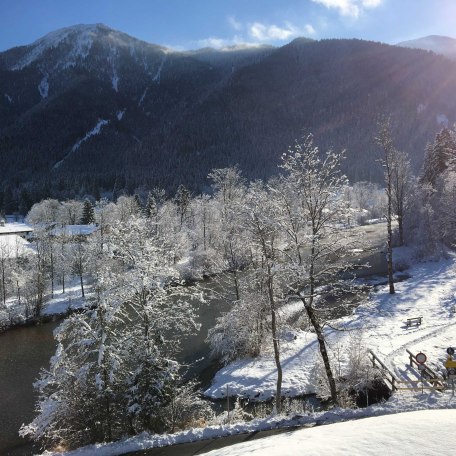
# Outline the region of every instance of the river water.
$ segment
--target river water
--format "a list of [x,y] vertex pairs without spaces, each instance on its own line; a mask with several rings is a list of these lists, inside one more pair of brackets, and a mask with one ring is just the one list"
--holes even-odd
[[[55,343],[53,337],[53,330],[59,323],[52,322],[33,327],[22,327],[10,330],[0,335],[0,455],[18,455],[25,456],[33,454],[33,446],[18,435],[18,430],[23,423],[29,423],[34,417],[34,408],[37,397],[33,389],[33,383],[38,377],[40,369],[49,367],[49,358],[55,353]],[[210,359],[208,346],[205,340],[209,329],[214,326],[217,317],[223,312],[228,310],[230,301],[234,298],[234,289],[226,284],[220,285],[217,280],[212,279],[202,283],[213,295],[207,304],[202,304],[199,311],[201,328],[197,334],[189,337],[182,341],[183,349],[178,358],[180,362],[189,364],[189,374],[199,377],[203,387],[208,386],[219,365]],[[368,260],[373,267],[366,271],[366,275],[385,273],[386,263],[383,255],[375,249],[363,254],[361,264]]]
[[[54,354],[56,345],[53,336],[53,331],[57,326],[58,322],[50,322],[36,326],[15,328],[0,334],[0,455],[18,455],[25,456],[33,454],[33,446],[19,436],[17,432],[23,423],[28,423],[35,417],[34,408],[37,397],[33,389],[33,383],[38,377],[40,369],[49,367],[49,359]],[[219,365],[210,358],[210,350],[205,340],[207,336],[208,329],[214,326],[216,319],[223,312],[228,310],[229,304],[234,297],[234,288],[230,289],[230,283],[221,284],[214,280],[207,280],[200,285],[207,288],[213,296],[206,304],[201,304],[199,311],[199,321],[201,328],[196,335],[189,336],[182,340],[182,350],[177,358],[179,362],[188,364],[188,375],[199,377],[203,387],[208,386]]]
[[18,430],[23,423],[29,423],[33,417],[36,397],[32,384],[37,379],[40,369],[48,367],[50,357],[55,353],[55,343],[53,337],[53,331],[58,323],[50,322],[38,326],[14,328],[0,335],[0,455],[24,455],[33,454],[33,447],[18,435]]

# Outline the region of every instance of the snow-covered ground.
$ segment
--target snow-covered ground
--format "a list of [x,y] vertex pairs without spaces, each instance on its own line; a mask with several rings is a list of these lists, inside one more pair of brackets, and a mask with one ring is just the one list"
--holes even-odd
[[372,417],[357,421],[351,421],[296,431],[238,444],[203,454],[221,456],[256,455],[281,456],[305,454],[309,456],[330,456],[339,455],[362,456],[384,454],[402,456],[406,454],[434,455],[439,454],[456,454],[456,440],[452,437],[456,415],[456,410],[428,410],[412,412],[389,416]]
[[[456,453],[456,445],[451,437],[456,417],[456,398],[449,389],[444,392],[424,390],[424,392],[398,391],[386,402],[359,409],[334,409],[295,416],[275,416],[246,422],[197,428],[166,435],[151,435],[146,433],[114,443],[88,446],[68,453],[68,456],[103,455],[116,455],[169,445],[282,427],[332,424],[258,440],[210,453],[222,455],[253,454],[302,454],[319,455],[418,454]],[[456,318],[454,307],[456,300],[456,256],[449,254],[449,258],[438,262],[419,263],[407,270],[411,278],[396,285],[396,295],[389,295],[387,286],[380,288],[350,316],[331,322],[336,327],[354,330],[344,332],[327,330],[331,346],[346,347],[352,334],[361,334],[366,345],[376,353],[401,379],[416,379],[418,373],[408,366],[407,348],[414,353],[422,351],[428,356],[428,365],[441,372],[446,356],[446,347],[456,345]],[[228,383],[231,393],[264,399],[273,396],[276,378],[273,358],[267,354],[255,359],[248,359],[233,363],[219,371],[212,386],[206,393],[216,397],[223,397]],[[317,351],[315,337],[312,332],[295,332],[296,337],[282,342],[282,360],[284,368],[284,393],[290,395],[312,392],[314,388],[312,384],[313,370]],[[403,248],[395,251],[395,258],[403,264],[413,264],[412,251]],[[418,316],[423,318],[422,326],[406,328],[405,319]]]
[[[381,287],[351,315],[332,322],[332,326],[350,331],[327,330],[327,336],[330,347],[337,347],[342,355],[342,366],[351,340],[355,337],[362,337],[366,347],[374,351],[381,360],[402,380],[413,380],[417,378],[417,372],[408,365],[409,357],[405,350],[409,349],[413,353],[424,352],[427,356],[427,364],[438,372],[443,370],[443,364],[446,359],[446,348],[456,344],[456,257],[449,253],[449,258],[441,261],[418,263],[406,271],[412,278],[400,283],[396,283],[396,294],[390,296],[387,286]],[[216,375],[212,385],[205,393],[208,397],[219,398],[226,396],[227,386],[230,394],[262,400],[273,397],[276,385],[276,372],[275,363],[272,353],[265,353],[261,357],[238,360],[221,369]],[[281,340],[281,357],[283,369],[283,394],[289,396],[307,394],[315,392],[315,371],[314,367],[319,356],[315,334],[309,331],[296,331],[295,339]],[[395,249],[394,256],[395,260],[403,265],[414,263],[413,252],[408,248]],[[406,327],[405,320],[411,317],[423,317],[422,326]]]
[[[445,423],[446,438],[450,439],[453,431],[448,428],[454,426],[456,415],[456,399],[449,391],[442,393],[432,391],[424,394],[404,393],[394,395],[386,402],[359,409],[334,409],[327,411],[295,416],[276,416],[263,419],[258,419],[245,423],[234,423],[230,425],[220,425],[203,428],[195,428],[173,434],[155,435],[145,433],[113,443],[90,445],[63,454],[67,456],[112,456],[175,444],[183,444],[200,440],[219,438],[246,433],[272,429],[300,426],[325,425],[317,428],[326,433],[325,440],[331,444],[332,429],[339,439],[344,431],[338,432],[336,423],[350,421],[347,426],[353,425],[353,434],[359,433],[360,442],[365,431],[369,436],[372,449],[377,452],[363,454],[416,454],[407,450],[412,438],[418,443],[427,436],[439,432],[438,428]],[[398,448],[403,450],[399,453],[391,453],[379,451],[380,447],[375,444],[376,439],[381,439],[380,423],[378,429],[373,421],[364,418],[384,416],[383,423],[391,421],[396,424],[388,429],[393,429]],[[423,422],[418,417],[427,415],[416,415],[417,419],[412,421],[408,412],[436,410],[435,415],[429,417],[426,430],[421,427],[413,428],[413,422]],[[293,454],[330,454],[317,452],[307,453],[307,447],[300,446]],[[353,453],[347,444],[344,452],[335,454],[357,455],[363,452]],[[45,452],[45,456],[60,455],[62,453]],[[225,450],[217,451],[237,451],[234,445]],[[425,455],[437,454],[435,451],[418,453]],[[232,454],[250,454],[246,450]],[[440,442],[440,448],[445,449],[444,440]],[[264,455],[285,453],[270,453],[263,451]],[[398,418],[391,416],[403,412]],[[304,428],[303,433],[313,430]],[[349,443],[356,444],[355,439]],[[261,446],[262,439],[257,443]],[[435,444],[438,439],[431,441]],[[362,442],[369,442],[364,438]],[[450,450],[447,454],[454,454]],[[333,450],[338,450],[334,445]],[[449,413],[446,409],[452,409]]]
[[[58,285],[54,292],[54,298],[48,297],[42,309],[41,316],[47,317],[57,315],[62,315],[66,314],[70,311],[83,308],[87,305],[86,299],[82,297],[79,278],[73,278],[67,282],[65,289],[65,293],[62,293],[61,289]],[[26,312],[24,303],[19,304],[15,297],[6,301],[6,308],[0,310],[0,326],[8,327],[11,319],[17,324],[24,321]],[[86,298],[91,294],[90,286],[85,284]]]

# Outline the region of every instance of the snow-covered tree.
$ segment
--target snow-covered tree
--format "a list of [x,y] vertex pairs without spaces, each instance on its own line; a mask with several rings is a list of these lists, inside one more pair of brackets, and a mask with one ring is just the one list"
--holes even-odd
[[57,223],[59,219],[59,215],[61,208],[61,203],[54,199],[47,199],[35,204],[34,204],[27,215],[27,219],[29,223],[36,225],[43,225],[48,226]]
[[59,220],[58,220],[61,225],[75,225],[79,223],[81,219],[83,210],[83,204],[79,201],[73,200],[69,200],[61,203],[59,211]]
[[88,199],[86,199],[83,204],[81,220],[81,223],[85,225],[94,224],[95,222],[95,213],[93,205]]
[[[338,402],[336,384],[328,353],[326,339],[320,318],[315,307],[316,299],[321,293],[321,285],[328,285],[337,280],[337,273],[351,267],[345,256],[346,250],[351,246],[340,226],[346,212],[346,202],[342,197],[343,189],[347,184],[347,180],[340,170],[343,153],[336,153],[331,150],[322,156],[318,148],[314,145],[312,135],[309,135],[283,155],[282,165],[294,193],[300,219],[299,223],[306,237],[305,256],[296,255],[296,259],[290,258],[287,283],[291,290],[297,291],[297,297],[303,302],[304,308],[317,337],[319,349],[323,362],[331,393],[331,398],[334,403]],[[297,243],[295,249],[301,244]]]

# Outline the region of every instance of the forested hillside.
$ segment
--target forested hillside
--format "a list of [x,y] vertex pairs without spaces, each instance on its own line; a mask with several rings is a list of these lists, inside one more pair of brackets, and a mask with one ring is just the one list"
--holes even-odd
[[421,166],[426,145],[443,126],[453,123],[456,118],[456,63],[428,52],[357,40],[321,40],[298,39],[283,47],[233,48],[221,51],[210,49],[182,53],[140,41],[102,25],[76,26],[54,32],[32,44],[0,53],[0,177],[3,183],[0,194],[0,207],[7,213],[18,209],[25,214],[33,202],[49,197],[64,199],[88,195],[109,197],[159,186],[173,193],[181,182],[196,192],[209,189],[206,177],[210,169],[238,164],[248,179],[265,178],[276,173],[280,157],[295,140],[310,132],[314,134],[316,143],[325,149],[330,145],[347,151],[343,168],[352,182],[361,180],[382,181],[382,169],[371,165],[380,154],[372,139],[379,115],[392,114],[398,148],[409,153],[415,172]]

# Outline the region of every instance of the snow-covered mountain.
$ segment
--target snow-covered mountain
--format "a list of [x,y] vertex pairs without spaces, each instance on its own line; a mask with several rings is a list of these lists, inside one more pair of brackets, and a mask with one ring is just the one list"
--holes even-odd
[[26,208],[34,200],[50,196],[63,198],[106,191],[131,191],[140,186],[162,186],[173,192],[181,182],[198,192],[207,186],[206,176],[211,169],[239,164],[247,178],[263,178],[276,173],[281,154],[306,132],[312,131],[322,149],[332,146],[348,150],[344,170],[352,180],[382,180],[382,169],[371,166],[377,153],[372,137],[378,115],[385,112],[393,113],[398,120],[397,146],[410,153],[415,169],[420,166],[425,145],[441,127],[456,121],[456,64],[442,57],[422,51],[358,40],[312,40],[300,38],[280,48],[240,46],[221,50],[209,49],[179,52],[139,40],[101,24],[73,26],[53,32],[27,46],[16,47],[0,54],[0,180],[0,206],[9,212],[19,205]]
[[456,60],[456,39],[449,37],[445,36],[433,35],[428,36],[412,40],[401,42],[397,44],[398,46],[431,51],[445,56]]

